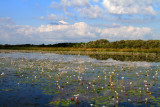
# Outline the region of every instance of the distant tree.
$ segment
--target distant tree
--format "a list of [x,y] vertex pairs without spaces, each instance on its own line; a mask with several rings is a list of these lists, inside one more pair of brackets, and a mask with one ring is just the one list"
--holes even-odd
[[99,39],[101,40],[91,41],[87,43],[87,47],[94,48],[106,48],[108,46],[109,42],[108,40],[104,39]]

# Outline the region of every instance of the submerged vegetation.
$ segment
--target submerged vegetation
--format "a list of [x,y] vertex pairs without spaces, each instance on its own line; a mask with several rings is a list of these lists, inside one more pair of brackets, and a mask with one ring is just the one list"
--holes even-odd
[[113,51],[130,52],[147,52],[154,53],[152,52],[159,53],[160,51],[160,40],[146,40],[148,41],[140,40],[123,40],[112,42],[107,41],[109,40],[103,39],[99,39],[101,40],[91,41],[87,43],[62,43],[52,44],[44,45],[46,44],[36,45],[31,44],[13,45],[6,44],[4,45],[0,45],[0,49],[10,49],[27,50],[37,50],[54,51]]
[[[160,106],[160,94],[159,90],[160,86],[160,74],[159,76],[160,68],[160,57],[155,54],[135,54],[138,59],[134,60],[130,57],[126,57],[131,53],[124,53],[125,59],[122,54],[123,53],[119,53],[115,58],[109,57],[116,54],[110,52],[110,56],[98,54],[101,56],[100,57],[88,52],[89,57],[85,55],[79,55],[84,53],[82,53],[71,55],[69,54],[73,52],[68,52],[68,56],[63,54],[67,54],[67,52],[52,53],[38,52],[29,52],[25,53],[12,51],[2,51],[0,54],[0,100],[0,106],[58,106],[56,107],[78,106],[82,107],[83,106],[91,107],[108,106],[112,107],[115,106]],[[107,59],[101,60],[102,56],[107,57]]]

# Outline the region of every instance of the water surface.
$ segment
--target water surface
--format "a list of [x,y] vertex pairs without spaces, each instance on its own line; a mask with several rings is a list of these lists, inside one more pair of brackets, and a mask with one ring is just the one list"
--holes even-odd
[[84,106],[88,107],[93,106],[111,106],[109,107],[118,106],[149,106],[153,105],[156,106],[160,106],[160,82],[159,78],[160,66],[160,57],[155,54],[124,54],[120,54],[116,55],[115,53],[104,54],[96,53],[78,54],[74,54],[63,52],[58,53],[36,52],[31,52],[27,53],[23,52],[0,52],[0,57],[0,106],[9,107],[28,107],[59,106],[57,107],[66,106]]

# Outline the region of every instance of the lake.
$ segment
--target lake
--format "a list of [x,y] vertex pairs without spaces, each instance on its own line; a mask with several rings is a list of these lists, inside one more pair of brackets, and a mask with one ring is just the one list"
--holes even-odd
[[160,55],[152,53],[151,54],[141,53],[125,53],[117,52],[119,53],[109,52],[110,53],[104,52],[52,52],[30,51],[9,51],[1,50],[0,53],[0,106],[3,107],[50,107],[54,106],[61,107],[67,106],[74,107],[74,106],[81,107],[100,107],[127,106],[133,107],[136,106],[142,107],[147,106],[160,106]]

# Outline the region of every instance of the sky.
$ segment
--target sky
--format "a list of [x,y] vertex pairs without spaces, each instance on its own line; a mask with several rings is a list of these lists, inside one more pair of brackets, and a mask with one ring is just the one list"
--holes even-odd
[[160,0],[0,0],[0,44],[52,44],[64,42],[87,42],[96,40],[101,39],[106,39],[110,41],[129,40],[160,40]]

